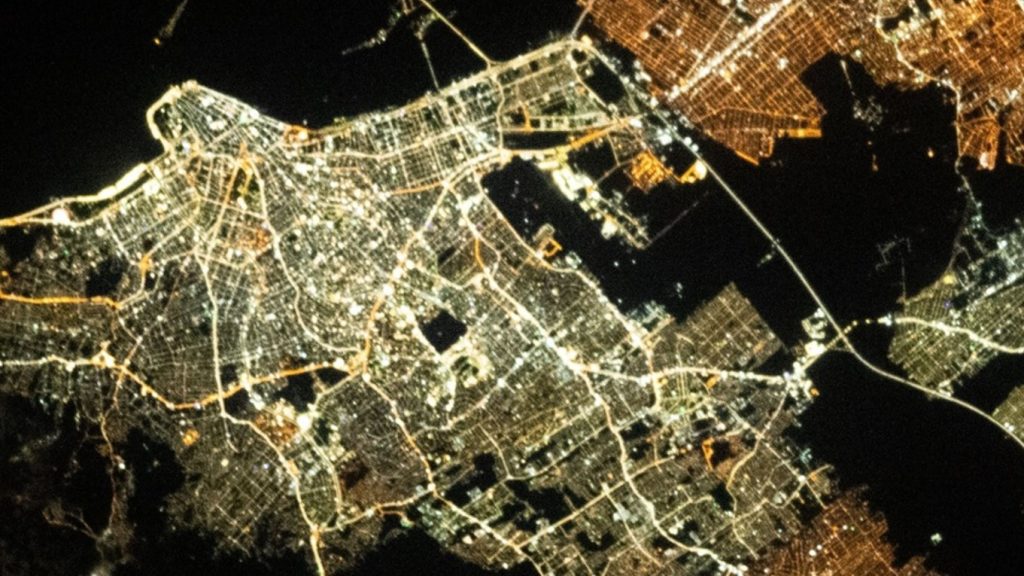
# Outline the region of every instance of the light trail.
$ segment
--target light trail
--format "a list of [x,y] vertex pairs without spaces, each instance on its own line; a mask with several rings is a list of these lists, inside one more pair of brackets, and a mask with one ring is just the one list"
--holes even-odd
[[484,61],[488,68],[493,66],[497,63],[485,53],[442,13],[428,0],[418,0],[428,9],[457,36],[466,44],[468,48],[476,54],[480,59]]

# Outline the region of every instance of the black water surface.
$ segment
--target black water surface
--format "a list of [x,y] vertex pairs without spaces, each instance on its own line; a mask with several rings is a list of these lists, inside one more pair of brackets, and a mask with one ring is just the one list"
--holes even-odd
[[[774,155],[757,169],[713,143],[704,144],[704,153],[749,206],[787,248],[834,314],[843,322],[879,315],[895,308],[902,293],[912,294],[934,281],[948,265],[953,243],[963,218],[965,202],[955,170],[957,145],[954,124],[954,109],[948,93],[936,88],[912,91],[877,87],[857,63],[846,64],[853,88],[847,82],[837,57],[829,56],[812,66],[802,77],[826,108],[821,139],[779,141]],[[863,108],[874,99],[884,113],[874,122],[855,118],[854,107]]]
[[7,2],[0,5],[0,21],[3,25],[0,96],[6,107],[0,118],[0,191],[0,216],[21,213],[54,197],[91,193],[114,181],[135,164],[153,159],[161,150],[145,125],[144,112],[169,86],[191,79],[251,104],[263,112],[290,122],[324,126],[334,118],[407,102],[431,87],[421,52],[412,34],[400,28],[385,45],[342,58],[342,51],[375,35],[388,21],[390,2],[307,0],[293,4],[224,0],[216,2],[190,2],[177,24],[174,35],[158,47],[152,40],[174,11],[179,0],[140,2],[121,0],[85,0],[73,2]]
[[[774,156],[755,169],[712,142],[700,141],[705,154],[785,245],[841,323],[897,309],[899,297],[930,284],[948,265],[953,242],[964,216],[965,198],[958,190],[953,109],[946,93],[936,89],[906,92],[875,86],[859,67],[849,64],[853,91],[834,56],[817,63],[804,77],[828,109],[821,140],[780,141]],[[848,356],[832,355],[819,362],[810,374],[823,394],[801,420],[806,424],[798,435],[821,460],[833,464],[843,485],[869,485],[869,502],[885,514],[901,559],[926,552],[940,571],[957,575],[1023,573],[1024,557],[1024,456],[996,427],[969,412],[876,377]],[[739,286],[786,341],[801,332],[795,320],[809,313],[807,300],[779,257],[739,280]],[[961,393],[989,408],[1008,393],[1019,361],[997,361],[966,385]],[[1000,212],[1019,203],[1013,170],[1002,167],[994,173],[973,174],[980,199]],[[892,370],[885,359],[891,333],[861,329],[850,335],[861,352]],[[857,120],[853,110],[874,98],[884,112],[876,121]],[[929,539],[936,531],[944,536],[942,544],[934,548]],[[886,261],[882,253],[886,244],[895,244]],[[793,314],[794,297],[803,311]]]
[[[388,22],[395,2],[354,0],[304,0],[298,3],[231,1],[189,2],[171,37],[157,47],[153,41],[180,1],[83,0],[74,2],[32,2],[19,0],[0,4],[0,49],[5,55],[0,61],[0,98],[6,105],[0,120],[0,191],[0,216],[18,214],[45,203],[49,198],[96,192],[138,163],[150,160],[161,151],[144,122],[144,112],[169,86],[191,79],[253,105],[262,112],[286,121],[321,126],[335,118],[403,104],[434,88],[410,19],[403,19],[382,45],[345,56],[344,51],[375,36]],[[579,10],[572,0],[528,0],[517,2],[479,2],[475,0],[439,0],[436,4],[496,59],[510,58],[543,42],[553,31],[569,31]],[[480,68],[482,64],[451,32],[436,23],[427,35],[442,84]]]
[[[888,538],[896,544],[899,559],[930,552],[930,563],[945,573],[957,575],[1011,575],[1024,573],[1024,470],[1024,455],[1000,430],[970,412],[946,402],[930,400],[918,392],[883,379],[865,369],[850,355],[832,354],[820,360],[810,372],[822,394],[802,418],[803,426],[796,436],[809,443],[815,456],[833,464],[843,485],[867,485],[869,503],[884,514],[890,525]],[[933,533],[941,533],[943,542],[934,548],[929,539]]]
[[965,158],[963,171],[967,177],[977,200],[981,205],[982,216],[987,225],[998,233],[1016,225],[1024,216],[1024,166],[1009,165],[1001,160],[993,171],[977,169],[977,162]]
[[[806,340],[807,336],[801,322],[815,312],[817,305],[783,259],[776,254],[770,261],[760,264],[748,273],[737,279],[737,285],[740,291],[753,305],[763,319],[777,336],[789,347]],[[787,357],[785,367],[791,366],[792,360]],[[770,373],[764,365],[759,371]],[[783,367],[781,363],[773,366],[777,368]]]
[[515,2],[489,2],[477,0],[442,0],[437,4],[453,11],[453,22],[458,26],[490,57],[497,60],[509,60],[523,53],[541,46],[552,38],[564,36],[571,30],[581,11],[574,0],[527,0]]
[[[517,159],[482,179],[488,196],[523,237],[530,238],[546,223],[553,225],[557,241],[580,257],[588,269],[597,276],[606,295],[625,312],[650,301],[660,302],[681,318],[716,294],[728,283],[753,270],[762,256],[767,253],[768,243],[724,194],[710,194],[702,201],[692,206],[684,219],[646,250],[635,250],[616,238],[606,239],[601,236],[599,224],[557,190],[548,176],[531,163]],[[647,201],[653,211],[668,210],[677,215],[685,208],[677,199],[664,198],[662,205],[655,198]]]

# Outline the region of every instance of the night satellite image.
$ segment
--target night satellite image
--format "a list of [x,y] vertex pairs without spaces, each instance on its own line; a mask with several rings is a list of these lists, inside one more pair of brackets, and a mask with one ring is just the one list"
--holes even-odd
[[1024,575],[1024,0],[306,0],[292,3],[227,0],[11,0],[0,5],[2,152],[0,156],[0,575],[600,575],[959,576]]

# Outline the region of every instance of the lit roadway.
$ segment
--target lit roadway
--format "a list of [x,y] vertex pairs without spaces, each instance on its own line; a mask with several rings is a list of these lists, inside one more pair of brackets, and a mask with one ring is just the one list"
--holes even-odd
[[[811,297],[821,310],[850,354],[869,370],[883,377],[916,390],[930,397],[952,403],[981,417],[997,428],[1024,451],[1024,439],[1014,436],[990,415],[970,404],[954,397],[945,395],[886,370],[871,362],[855,347],[844,329],[837,321],[825,303],[780,241],[745,203],[702,154],[693,147],[687,147],[695,159],[704,163],[712,177],[772,245],[774,249],[784,260]],[[660,116],[667,129],[671,130],[677,141],[683,141],[676,125],[678,120],[668,115],[661,107],[654,111]],[[1009,349],[989,344],[972,334],[966,334],[971,339],[999,350],[1018,354],[1024,351],[1018,348]],[[951,327],[930,325],[934,328],[947,331],[962,332]],[[612,69],[618,69],[603,57],[598,51],[595,55],[601,59]],[[628,89],[636,92],[640,90],[631,82],[624,82]],[[913,319],[905,318],[898,321],[904,323],[913,323]]]

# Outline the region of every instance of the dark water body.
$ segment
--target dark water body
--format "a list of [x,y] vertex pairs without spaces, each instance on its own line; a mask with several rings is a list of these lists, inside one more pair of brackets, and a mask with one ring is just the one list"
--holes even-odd
[[[714,143],[704,142],[707,156],[755,213],[778,236],[836,316],[843,322],[881,314],[894,308],[902,291],[912,294],[935,280],[948,264],[952,246],[963,217],[965,198],[957,190],[959,179],[955,172],[956,142],[952,106],[946,93],[933,88],[908,92],[876,86],[858,64],[848,63],[853,95],[836,57],[827,57],[810,68],[803,78],[827,109],[821,139],[779,141],[774,155],[756,169]],[[853,117],[854,103],[864,104],[873,100],[881,104],[881,120],[874,126]],[[886,244],[893,246],[883,255]]]
[[786,346],[791,346],[806,340],[807,336],[802,325],[802,321],[816,312],[817,305],[807,293],[786,262],[778,256],[774,256],[770,261],[759,265],[748,273],[738,277],[736,283],[741,293],[748,298],[768,325]]
[[[804,78],[828,109],[821,140],[779,142],[774,156],[755,169],[715,143],[699,137],[702,150],[759,217],[776,233],[841,322],[895,310],[903,290],[911,294],[932,282],[946,268],[966,203],[955,172],[956,142],[948,96],[936,89],[908,92],[878,87],[855,64],[849,67],[854,91],[861,104],[873,97],[885,112],[874,126],[853,117],[855,99],[835,57],[817,63]],[[1024,455],[1001,431],[961,408],[939,402],[873,375],[847,355],[831,355],[816,365],[811,374],[822,393],[805,417],[797,435],[821,461],[833,464],[844,486],[869,485],[869,502],[890,521],[890,538],[903,558],[928,553],[935,568],[954,575],[1023,573],[1024,565]],[[738,285],[786,342],[801,335],[799,320],[814,309],[779,257],[738,279]],[[1021,212],[1020,171],[1002,165],[993,173],[973,173],[966,169],[990,224],[1003,227]],[[961,394],[990,409],[1018,382],[1022,367],[1018,359],[997,360],[963,387]],[[874,361],[898,373],[885,359],[891,335],[883,330],[859,330],[851,335],[859,350]],[[879,247],[897,239],[885,263]],[[934,548],[928,538],[939,531],[944,543]]]
[[[566,35],[572,28],[581,12],[573,0],[531,0],[511,2],[495,2],[476,0],[440,0],[434,4],[490,58],[497,61],[508,60],[544,44],[553,38]],[[426,39],[439,81],[443,85],[485,68],[483,60],[470,50],[463,41],[442,24],[436,22],[429,30]]]
[[[875,86],[858,66],[849,65],[855,98],[835,58],[826,58],[805,74],[805,80],[828,109],[820,141],[780,141],[775,154],[757,170],[731,159],[713,143],[706,143],[707,152],[751,208],[778,235],[834,313],[844,322],[893,310],[902,292],[913,293],[931,283],[945,269],[965,209],[965,198],[957,190],[955,131],[947,95],[936,89],[908,92]],[[799,437],[821,461],[832,463],[844,486],[867,485],[870,504],[885,514],[901,559],[928,553],[932,565],[949,575],[1020,574],[1024,565],[1024,454],[1000,431],[966,410],[927,397],[875,376],[847,355],[830,355],[817,364],[810,373],[822,393],[804,417]],[[994,173],[974,173],[966,168],[987,220],[996,227],[1008,225],[1021,212],[1020,171],[1001,165]],[[1021,362],[1008,359],[996,361],[965,385],[960,395],[993,408],[1019,380]],[[785,292],[770,296],[787,282],[777,260],[761,271],[776,269],[776,283],[740,285],[774,326],[793,325],[794,315],[786,315]],[[898,373],[885,359],[891,334],[881,330],[857,330],[852,337],[859,350],[874,361]],[[873,98],[882,105],[882,120],[873,126],[853,117],[853,106]],[[894,240],[898,241],[885,262],[879,248]],[[928,538],[937,531],[945,538],[936,548]]]
[[3,147],[0,156],[0,215],[20,213],[54,197],[91,193],[112,182],[136,163],[149,160],[161,151],[145,125],[144,112],[170,85],[191,79],[238,98],[275,117],[295,123],[327,124],[334,118],[407,102],[431,87],[419,47],[411,33],[400,26],[385,45],[343,58],[342,51],[374,35],[388,21],[388,2],[305,1],[298,4],[263,3],[234,0],[189,3],[172,37],[159,48],[151,41],[173,12],[177,1],[134,2],[107,0],[56,3],[18,1],[0,7],[3,82],[0,91],[5,107],[0,126]]
[[581,12],[574,0],[529,0],[518,2],[486,2],[478,0],[443,0],[437,6],[447,6],[454,11],[453,22],[458,26],[490,57],[497,60],[509,60],[525,52],[539,47],[552,38],[569,33]]
[[[1024,573],[1024,471],[1024,454],[998,430],[969,412],[945,402],[927,400],[924,395],[874,376],[848,355],[833,354],[821,360],[810,372],[822,393],[802,419],[803,427],[796,435],[810,445],[815,456],[834,465],[843,486],[867,485],[870,505],[884,513],[890,527],[888,538],[895,543],[901,560],[916,554],[930,553],[929,563],[944,573],[959,575],[1014,575]],[[932,546],[928,538],[937,531],[944,538],[940,546]]]
[[[178,1],[83,0],[76,2],[37,2],[17,0],[0,5],[2,96],[0,171],[0,216],[22,213],[54,197],[91,193],[112,182],[137,163],[151,159],[160,151],[144,123],[144,111],[171,85],[191,79],[249,103],[262,112],[286,121],[321,127],[336,118],[407,103],[433,88],[421,48],[413,33],[413,18],[402,19],[383,45],[343,57],[342,52],[374,36],[389,21],[392,1],[310,0],[287,4],[227,0],[189,3],[169,40],[157,48],[152,41],[173,13]],[[471,0],[437,0],[437,6],[468,31],[493,58],[505,59],[540,44],[552,30],[570,30],[577,12],[572,0],[535,0],[496,3]],[[477,70],[481,62],[444,27],[435,23],[427,36],[442,83]]]
[[975,196],[980,205],[983,218],[986,223],[994,232],[998,233],[1015,226],[1024,218],[1024,166],[1010,166],[1001,161],[993,171],[976,170],[977,163],[969,160],[965,160],[964,172],[968,179]]
[[767,253],[768,244],[723,194],[706,194],[700,202],[692,203],[698,192],[674,191],[678,195],[673,214],[689,209],[687,216],[647,250],[635,250],[617,239],[603,239],[600,233],[600,225],[558,191],[547,175],[528,162],[515,160],[505,167],[485,177],[483,181],[490,197],[520,234],[529,240],[545,222],[554,225],[557,242],[579,256],[589,270],[600,280],[603,291],[621,310],[628,311],[648,301],[658,301],[681,318],[745,271],[752,270],[760,258]]

